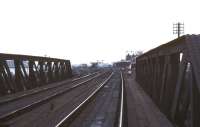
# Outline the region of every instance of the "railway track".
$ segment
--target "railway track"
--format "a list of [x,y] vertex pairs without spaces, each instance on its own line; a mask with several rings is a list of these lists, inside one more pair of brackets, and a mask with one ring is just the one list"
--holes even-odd
[[70,80],[66,80],[58,83],[53,83],[47,86],[45,86],[33,89],[33,90],[26,91],[19,93],[14,94],[16,95],[11,94],[13,95],[9,95],[5,97],[1,97],[0,100],[0,105],[1,105],[14,101],[16,101],[22,98],[36,94],[46,91],[60,87],[64,85],[66,85],[66,83],[76,83],[78,80],[78,82],[83,79],[83,80],[88,77],[91,77],[99,73],[100,72],[93,72],[95,73],[84,75],[85,76],[75,78]]
[[[124,81],[122,73],[118,74],[115,71],[115,74],[113,73],[103,82],[86,98],[70,112],[60,121],[57,123],[55,127],[85,127],[89,126],[114,127],[123,127],[124,115]],[[109,116],[107,112],[113,116],[111,117]],[[108,110],[113,110],[113,112],[108,112],[110,111]],[[105,120],[106,119],[110,122],[106,122]]]
[[[85,85],[95,79],[100,77],[105,74],[103,73],[100,74],[96,73],[94,74],[89,75],[76,79],[74,79],[72,80],[70,85],[66,85],[66,83],[60,83],[58,86],[45,88],[34,92],[30,94],[20,96],[17,98],[11,99],[3,102],[5,102],[6,103],[1,102],[0,107],[0,126],[15,125],[13,121],[14,120],[19,118],[17,117],[23,116],[23,115],[28,113],[40,106],[45,104],[52,100],[72,91],[81,86]],[[32,97],[33,99],[29,98]],[[40,94],[42,95],[38,95],[38,94]]]

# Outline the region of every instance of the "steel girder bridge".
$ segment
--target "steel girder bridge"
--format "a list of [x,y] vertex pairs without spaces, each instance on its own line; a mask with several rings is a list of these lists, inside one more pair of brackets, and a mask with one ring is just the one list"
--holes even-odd
[[137,81],[150,96],[160,109],[176,126],[181,127],[200,127],[200,35],[185,35],[183,36],[149,51],[142,55],[137,58],[136,71],[136,77]]

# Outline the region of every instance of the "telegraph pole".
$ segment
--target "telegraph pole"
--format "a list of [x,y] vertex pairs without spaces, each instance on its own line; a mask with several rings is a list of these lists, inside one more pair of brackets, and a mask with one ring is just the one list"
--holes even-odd
[[182,33],[183,35],[184,33],[184,23],[182,23],[178,22],[178,23],[173,24],[173,34],[177,34],[178,35],[178,39]]

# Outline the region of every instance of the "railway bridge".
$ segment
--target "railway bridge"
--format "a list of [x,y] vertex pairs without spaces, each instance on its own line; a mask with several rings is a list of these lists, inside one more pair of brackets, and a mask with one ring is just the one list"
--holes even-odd
[[73,76],[70,61],[61,59],[34,56],[10,54],[0,54],[0,127],[200,127],[200,67],[200,35],[185,35],[149,51],[136,58],[136,65],[131,74],[125,69],[121,70],[116,67],[104,69],[86,74],[80,77]]

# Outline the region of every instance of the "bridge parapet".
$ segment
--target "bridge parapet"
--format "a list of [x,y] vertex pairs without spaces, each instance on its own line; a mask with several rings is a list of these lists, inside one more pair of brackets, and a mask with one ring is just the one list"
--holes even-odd
[[0,96],[3,96],[9,94],[15,93],[21,91],[23,91],[44,85],[50,83],[68,78],[72,76],[71,66],[69,60],[60,59],[44,57],[34,56],[24,55],[10,54],[6,54],[0,53]]
[[186,35],[167,43],[162,45],[143,54],[136,59],[136,80],[151,97],[163,113],[165,113],[167,117],[179,127],[200,127],[200,120],[199,122],[200,115],[200,35]]

